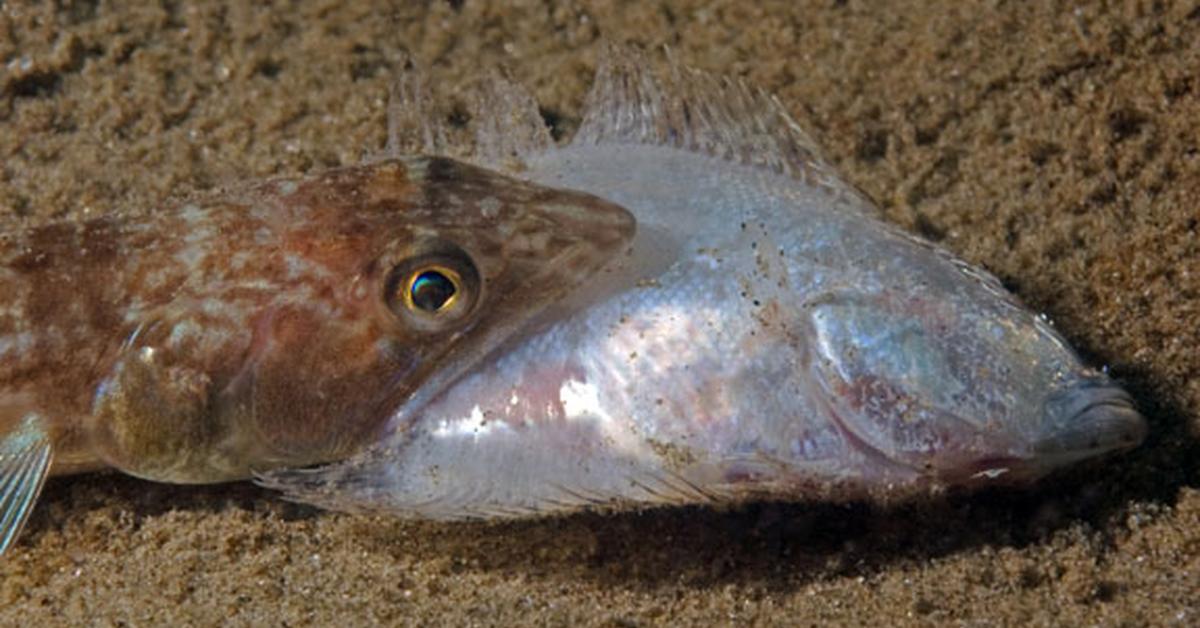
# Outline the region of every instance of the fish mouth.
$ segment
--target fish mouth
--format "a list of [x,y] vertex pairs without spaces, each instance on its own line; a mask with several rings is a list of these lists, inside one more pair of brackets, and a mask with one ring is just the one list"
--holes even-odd
[[510,311],[509,321],[479,332],[471,341],[456,349],[457,356],[448,360],[389,412],[390,418],[382,427],[381,440],[397,432],[405,432],[422,419],[429,405],[451,393],[461,381],[492,364],[528,339],[562,319],[581,306],[567,303],[574,295],[588,291],[586,284],[612,272],[628,253],[637,228],[636,220],[626,209],[598,198],[576,192],[561,192],[577,195],[577,206],[558,204],[549,207],[548,213],[561,222],[564,232],[578,237],[551,257],[540,260],[522,276],[527,284],[548,286],[531,300],[506,299],[493,303],[492,308]]
[[1136,447],[1144,441],[1148,431],[1146,420],[1135,408],[1130,395],[1103,376],[1083,380],[1050,396],[1044,404],[1043,434],[1034,439],[1031,448],[1032,457],[1046,470],[1081,460]]

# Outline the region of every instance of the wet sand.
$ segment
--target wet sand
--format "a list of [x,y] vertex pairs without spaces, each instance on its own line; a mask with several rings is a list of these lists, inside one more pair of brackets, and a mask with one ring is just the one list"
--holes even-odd
[[423,63],[447,90],[499,62],[532,89],[560,133],[574,129],[602,37],[654,49],[667,44],[686,63],[767,87],[815,134],[831,159],[893,219],[992,271],[1032,307],[1044,312],[1084,354],[1125,382],[1152,425],[1150,440],[1137,452],[1055,477],[1031,491],[998,491],[883,509],[863,505],[759,504],[727,512],[681,509],[491,525],[409,523],[325,513],[281,502],[251,485],[179,488],[105,474],[52,480],[12,555],[0,563],[0,625],[209,625],[531,624],[550,625],[756,624],[1195,625],[1200,619],[1200,6],[1194,2],[1126,3],[1129,8],[1039,8],[1048,3],[890,2],[501,3],[445,2],[275,4],[269,8],[113,9],[108,3],[78,2],[60,10],[0,2],[0,221],[7,225],[141,210],[239,179],[350,164],[384,144],[387,80],[406,54]]

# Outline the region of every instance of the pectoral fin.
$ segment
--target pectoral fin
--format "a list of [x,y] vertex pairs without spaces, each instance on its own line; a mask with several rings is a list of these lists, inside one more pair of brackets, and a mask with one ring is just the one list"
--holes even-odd
[[31,413],[6,432],[0,435],[0,556],[8,549],[18,535],[27,519],[40,492],[51,465],[51,443],[39,417]]

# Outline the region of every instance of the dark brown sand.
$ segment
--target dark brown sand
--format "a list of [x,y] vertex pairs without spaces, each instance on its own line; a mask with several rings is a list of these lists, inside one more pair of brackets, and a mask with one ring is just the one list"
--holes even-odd
[[757,505],[730,512],[689,509],[496,525],[407,523],[330,514],[282,503],[250,485],[180,488],[106,474],[53,480],[16,549],[0,565],[0,624],[355,625],[400,623],[602,625],[759,623],[763,624],[1196,625],[1200,619],[1200,6],[1193,2],[1033,3],[1011,2],[698,2],[496,3],[466,2],[286,3],[251,11],[239,5],[115,10],[107,2],[64,2],[65,10],[0,1],[0,214],[7,225],[149,209],[177,197],[239,179],[353,163],[383,144],[387,82],[405,52],[450,88],[498,62],[535,89],[548,117],[566,133],[574,128],[602,37],[652,48],[668,45],[687,64],[746,79],[774,91],[825,146],[830,157],[896,221],[988,268],[1032,306],[1047,313],[1084,354],[1124,380],[1153,425],[1150,439],[1139,451],[1052,479],[1029,492],[994,492],[883,511],[863,506]]

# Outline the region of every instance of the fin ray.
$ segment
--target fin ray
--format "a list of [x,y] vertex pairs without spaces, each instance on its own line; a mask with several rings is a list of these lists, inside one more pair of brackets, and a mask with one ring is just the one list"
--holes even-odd
[[402,70],[397,73],[391,85],[387,110],[387,141],[382,158],[397,158],[408,154],[445,155],[448,141],[446,130],[431,85],[423,72],[412,62],[404,62]]
[[[772,94],[734,79],[718,76],[685,66],[666,53],[665,68],[659,70],[646,53],[610,43],[602,54],[582,114],[582,123],[566,146],[629,144],[668,146],[774,172],[826,190],[846,201],[856,211],[878,216],[879,210],[865,194],[842,179],[823,156],[818,146]],[[463,130],[446,124],[454,108],[417,64],[406,61],[393,80],[388,106],[387,143],[381,157],[391,158],[414,153],[466,159],[477,165],[519,176],[529,160],[557,147],[532,94],[500,68],[485,73],[454,99],[465,104],[471,120]]]
[[507,172],[520,171],[524,157],[549,150],[554,143],[534,97],[522,86],[511,80],[502,69],[494,69],[466,87],[461,98],[471,118],[465,131],[449,128],[446,122],[455,109],[451,101],[435,87],[419,67],[408,62],[395,76],[389,94],[387,140],[381,158],[394,158],[413,153],[469,159],[473,164]]
[[31,414],[0,440],[0,556],[10,547],[23,527],[41,490],[49,471],[52,454],[50,439],[41,426],[39,418]]
[[508,171],[517,169],[527,156],[543,152],[551,148],[553,143],[549,130],[539,111],[536,100],[526,89],[513,81],[503,71],[495,70],[476,83],[469,98],[475,135],[475,161],[482,165]]
[[852,201],[858,210],[875,216],[879,211],[863,193],[844,181],[826,160],[817,145],[774,96],[760,88],[751,87],[736,79],[721,77],[684,66],[667,54],[666,70],[656,70],[646,54],[612,44],[602,56],[585,105],[582,123],[569,145],[638,144],[673,147],[779,173],[826,190]]
[[[256,475],[255,484],[281,492],[284,499],[341,512],[384,514],[405,518],[441,520],[445,521],[514,518],[571,513],[586,510],[708,504],[724,500],[738,501],[754,494],[753,489],[742,490],[732,485],[701,486],[693,479],[662,469],[631,469],[614,484],[610,479],[591,487],[585,477],[582,483],[568,485],[549,479],[527,487],[519,495],[502,485],[507,481],[520,482],[528,478],[506,478],[504,469],[498,469],[492,478],[477,476],[448,479],[433,486],[398,482],[393,464],[378,458],[370,463],[360,456],[349,461],[316,468],[274,470]],[[430,473],[430,467],[410,468],[406,466],[401,474],[411,477]],[[724,467],[726,463],[718,462],[710,471]],[[774,468],[773,472],[786,474],[787,470]]]

